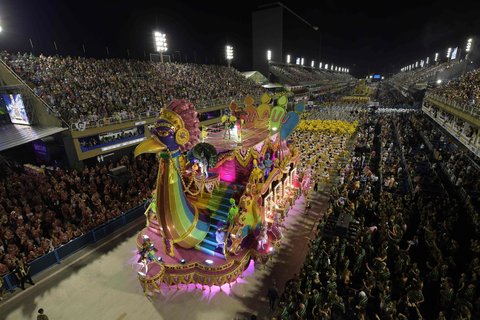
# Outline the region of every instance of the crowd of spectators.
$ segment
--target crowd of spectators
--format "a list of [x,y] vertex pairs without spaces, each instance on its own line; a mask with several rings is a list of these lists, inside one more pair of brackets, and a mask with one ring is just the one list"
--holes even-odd
[[376,96],[375,100],[379,102],[380,106],[383,108],[392,108],[409,109],[417,107],[418,109],[418,105],[416,105],[411,96],[408,95],[408,93],[404,96],[401,91],[393,89],[392,90],[384,89],[382,83],[377,91],[378,93]]
[[412,70],[397,73],[387,81],[398,87],[407,88],[420,82],[432,82],[436,79],[436,75],[456,66],[459,62],[453,61],[452,62],[432,63],[423,67],[418,66]]
[[463,76],[456,79],[450,81],[436,88],[429,91],[434,94],[438,95],[446,99],[446,100],[453,101],[461,105],[472,105],[479,109],[480,105],[480,69],[477,69],[467,73]]
[[319,84],[348,83],[356,80],[352,76],[347,73],[335,72],[302,66],[300,65],[290,65],[270,63],[269,67],[271,73],[283,80],[282,82],[290,85],[313,84]]
[[[49,252],[55,248],[87,232],[109,220],[116,217],[148,199],[155,180],[154,167],[157,163],[152,155],[134,160],[124,157],[118,163],[98,164],[93,167],[87,167],[82,171],[67,171],[59,168],[46,170],[44,174],[24,171],[24,167],[2,167],[0,173],[0,276],[14,269],[18,257],[25,255],[28,262]],[[126,166],[130,175],[129,184],[123,184],[110,174],[109,170],[119,165]]]
[[29,54],[10,54],[2,51],[0,58],[16,73],[65,120],[70,123],[95,121],[111,117],[121,119],[132,118],[140,114],[157,112],[164,105],[173,99],[186,98],[197,106],[212,100],[222,99],[224,103],[232,99],[241,100],[247,95],[258,96],[262,93],[262,88],[233,68],[215,65],[205,65],[186,63],[158,63],[135,60],[82,58],[84,57],[36,56]]
[[319,119],[324,120],[341,120],[353,122],[354,120],[358,119],[360,113],[366,111],[366,105],[354,103],[324,103],[319,106],[312,109],[302,114],[302,119],[309,120]]
[[474,158],[470,157],[468,152],[459,147],[453,138],[448,136],[434,124],[425,118],[423,121],[412,121],[416,129],[421,132],[428,148],[430,149],[432,158],[436,161],[440,162],[439,167],[447,177],[451,183],[455,185],[466,198],[467,195],[469,199],[465,199],[467,204],[471,203],[477,211],[480,211],[480,167]]
[[[299,274],[287,282],[276,316],[280,319],[472,319],[480,318],[480,296],[478,288],[478,278],[480,274],[480,243],[478,236],[480,229],[474,227],[470,216],[465,213],[465,205],[456,195],[457,186],[440,175],[439,166],[449,159],[434,157],[420,141],[425,120],[417,114],[391,114],[371,115],[358,130],[357,141],[351,158],[344,163],[339,171],[339,179],[330,196],[330,207],[317,228],[317,237],[310,240],[310,250]],[[360,231],[354,239],[335,236],[329,237],[323,232],[328,219],[335,219],[341,215],[350,215],[360,226]],[[459,170],[466,170],[465,162],[462,169],[459,162]],[[452,161],[459,161],[456,153]]]

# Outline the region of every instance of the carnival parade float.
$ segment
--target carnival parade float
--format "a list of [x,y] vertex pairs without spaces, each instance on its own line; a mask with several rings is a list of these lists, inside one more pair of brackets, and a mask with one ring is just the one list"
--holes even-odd
[[253,259],[261,263],[267,262],[273,251],[281,245],[283,222],[289,208],[304,189],[308,188],[308,178],[298,174],[296,167],[299,157],[298,150],[288,143],[288,137],[298,124],[304,105],[297,105],[294,111],[287,111],[287,97],[279,98],[275,106],[271,106],[271,97],[264,93],[258,106],[254,106],[254,98],[246,96],[242,109],[233,101],[218,127],[200,128],[195,106],[184,100],[175,100],[162,110],[149,138],[138,145],[134,152],[136,156],[145,153],[155,153],[158,160],[157,180],[151,201],[146,212],[146,226],[137,236],[138,256],[138,277],[147,295],[163,286],[198,285],[204,288],[234,283]]

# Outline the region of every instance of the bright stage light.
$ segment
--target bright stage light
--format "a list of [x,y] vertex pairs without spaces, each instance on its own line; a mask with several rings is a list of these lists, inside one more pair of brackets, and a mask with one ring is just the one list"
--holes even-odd
[[302,56],[301,60],[301,64],[303,67],[304,63],[304,59]]
[[313,69],[314,65],[314,60],[312,60],[311,62],[311,66]]
[[213,264],[213,260],[208,259],[204,261],[209,265],[212,265]]
[[291,61],[291,57],[288,53],[286,60],[287,63],[289,64]]
[[440,80],[439,78],[436,82],[437,84],[441,84],[442,82],[441,78]]
[[185,259],[181,259],[180,262],[181,264],[185,264],[186,262],[186,260]]
[[449,58],[450,58],[450,56],[452,49],[450,46],[447,50],[447,54],[446,57]]
[[301,61],[299,57],[297,57],[296,60],[296,64],[299,65],[300,65],[300,61]]
[[319,69],[322,69],[322,62],[320,62],[319,65]]
[[163,258],[162,260],[162,257],[158,256],[160,257],[157,257],[157,261],[160,262],[162,262]]
[[271,50],[267,50],[267,61],[270,61],[272,57],[272,51]]
[[325,64],[325,69],[328,70],[328,64],[329,63]]

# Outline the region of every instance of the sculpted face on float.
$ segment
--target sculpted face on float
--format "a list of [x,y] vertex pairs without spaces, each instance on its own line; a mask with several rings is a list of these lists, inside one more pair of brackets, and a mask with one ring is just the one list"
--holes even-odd
[[162,143],[171,151],[178,149],[178,145],[175,140],[175,127],[171,124],[165,120],[161,119],[156,122],[156,123],[155,127],[151,130],[152,135],[156,138]]

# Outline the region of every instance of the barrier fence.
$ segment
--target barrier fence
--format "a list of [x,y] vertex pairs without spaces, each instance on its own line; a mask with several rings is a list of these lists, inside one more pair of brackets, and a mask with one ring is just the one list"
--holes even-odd
[[[122,227],[132,222],[144,214],[145,208],[144,204],[142,204],[113,219],[69,242],[56,248],[52,251],[36,259],[29,264],[31,277],[43,271],[56,264],[60,264],[67,257],[90,244],[98,241],[115,232]],[[5,289],[9,291],[14,291],[17,286],[17,279],[13,272],[3,276]]]

